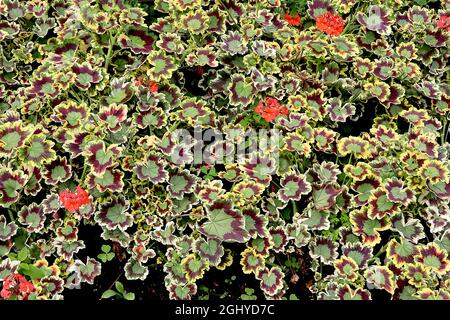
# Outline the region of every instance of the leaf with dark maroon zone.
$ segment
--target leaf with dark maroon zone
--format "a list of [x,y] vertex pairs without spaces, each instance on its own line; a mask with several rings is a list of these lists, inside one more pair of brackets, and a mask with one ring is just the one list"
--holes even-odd
[[6,241],[12,238],[17,233],[17,229],[18,229],[17,225],[12,221],[8,223],[6,221],[6,217],[2,215],[1,217],[0,215],[0,241]]
[[257,91],[260,92],[265,91],[271,88],[276,84],[277,80],[274,76],[270,75],[265,75],[261,73],[256,67],[252,68],[251,77],[254,86]]
[[107,168],[100,177],[92,174],[87,175],[87,182],[91,189],[96,188],[101,192],[109,191],[113,193],[116,192],[120,192],[123,190],[124,184],[123,180],[124,174],[122,171],[110,168]]
[[383,289],[392,294],[393,294],[396,288],[395,283],[395,276],[393,272],[385,266],[370,266],[365,273],[365,277],[368,283],[372,284],[379,289]]
[[252,101],[253,96],[256,92],[253,82],[249,79],[240,74],[237,73],[232,75],[229,84],[226,89],[229,95],[229,101],[230,105],[235,106],[245,106],[249,105]]
[[178,284],[170,284],[168,288],[167,288],[169,292],[169,298],[175,300],[190,300],[192,296],[194,296],[197,292],[197,287],[195,283],[184,284],[186,285]]
[[246,53],[248,49],[245,41],[238,32],[237,32],[232,31],[227,34],[222,36],[221,49],[227,53],[233,56],[234,55],[241,54],[241,55]]
[[313,240],[309,243],[310,253],[311,257],[315,259],[319,258],[324,264],[332,264],[337,257],[338,256],[337,247],[332,241],[326,238],[322,237],[318,237]]
[[389,200],[387,191],[383,188],[379,187],[373,191],[371,195],[368,200],[368,214],[369,218],[373,219],[378,218],[376,219],[381,219],[387,216],[391,216],[395,214],[400,210],[398,204],[393,202]]
[[129,101],[133,95],[133,92],[131,88],[131,84],[130,82],[126,82],[126,79],[122,77],[123,78],[114,78],[110,80],[109,86],[111,90],[109,96],[106,97],[106,102],[109,104],[123,104]]
[[214,266],[219,264],[222,256],[224,255],[224,250],[222,245],[220,241],[216,239],[211,238],[206,241],[201,237],[195,244],[195,248],[201,258],[206,259],[210,264]]
[[268,233],[267,226],[268,221],[266,216],[261,214],[259,208],[249,206],[243,209],[242,212],[245,222],[245,229],[249,234],[252,238],[256,238],[257,236],[262,237],[266,237]]
[[127,116],[128,108],[125,104],[120,104],[118,105],[114,103],[112,105],[106,106],[100,108],[98,116],[101,121],[105,123],[108,129],[112,132],[117,132],[121,127],[121,123],[125,120]]
[[97,176],[101,176],[105,171],[105,170],[113,165],[114,158],[118,156],[121,152],[121,149],[119,147],[112,145],[106,147],[104,141],[92,141],[86,145],[84,152],[85,156],[87,157],[87,161],[91,168],[91,173]]
[[61,208],[61,204],[59,200],[59,195],[55,193],[51,193],[46,196],[46,198],[41,202],[43,209],[44,213],[48,214],[52,214],[56,212]]
[[283,282],[284,274],[279,267],[273,267],[270,269],[266,268],[261,270],[257,273],[256,278],[260,280],[260,286],[264,293],[270,296],[275,296],[283,287]]
[[433,242],[431,242],[426,245],[420,245],[418,249],[418,253],[414,257],[414,261],[419,263],[423,265],[425,269],[433,271],[441,275],[446,274],[450,268],[450,262],[448,259],[448,253],[440,248]]
[[0,280],[4,281],[4,278],[11,274],[16,273],[17,270],[20,264],[20,261],[13,261],[8,258],[6,258],[0,262]]
[[54,98],[58,96],[61,92],[59,88],[56,85],[55,81],[49,76],[44,76],[41,78],[39,78],[35,80],[32,84],[30,88],[28,88],[28,93],[30,98],[50,96],[52,98]]
[[130,227],[134,220],[132,215],[128,212],[130,204],[129,201],[122,196],[117,197],[112,197],[109,203],[100,206],[100,210],[96,213],[95,218],[99,225],[111,231],[117,228],[123,231]]
[[243,171],[251,178],[260,183],[265,185],[269,184],[272,178],[271,176],[275,171],[275,163],[274,159],[272,159],[266,156],[256,157],[250,159],[249,163],[244,163],[242,166]]
[[372,191],[377,188],[380,184],[381,183],[377,180],[369,178],[362,181],[358,181],[356,182],[352,185],[352,189],[358,193],[355,199],[356,204],[359,206],[365,205],[368,201],[372,194]]
[[343,245],[342,249],[342,253],[343,255],[353,259],[358,265],[359,269],[364,269],[367,267],[368,261],[372,258],[373,254],[372,250],[373,249],[359,242],[354,242],[356,243],[347,243]]
[[0,158],[7,156],[9,156],[22,147],[29,138],[31,136],[32,132],[28,126],[24,126],[20,121],[16,121],[16,122],[4,124],[0,124]]
[[362,209],[356,210],[351,211],[349,215],[352,226],[353,233],[357,235],[362,236],[363,243],[371,247],[375,246],[375,245],[381,241],[381,237],[379,233],[381,231],[387,230],[391,226],[391,222],[385,217],[381,219],[372,219],[368,217],[367,207],[363,207]]
[[27,143],[26,147],[24,148],[22,153],[27,162],[29,162],[39,167],[43,164],[51,161],[56,159],[56,153],[53,148],[55,144],[50,140],[48,140],[44,134],[38,134],[31,137]]
[[167,181],[168,177],[168,173],[164,168],[165,166],[163,161],[156,155],[149,155],[146,161],[142,163],[137,164],[134,170],[139,180],[148,180],[155,184],[160,183]]
[[9,169],[5,168],[0,168],[0,206],[4,207],[8,207],[19,199],[21,190],[25,185],[27,179],[25,175],[22,171],[13,171]]
[[312,0],[307,3],[308,5],[308,10],[307,12],[310,17],[314,19],[319,16],[323,15],[327,12],[334,13],[334,10],[330,2],[326,0]]
[[189,283],[195,282],[199,279],[203,278],[204,274],[209,268],[208,262],[195,254],[190,254],[184,258],[181,262],[181,266],[183,271],[184,272]]
[[103,77],[99,70],[92,66],[88,63],[80,64],[75,64],[72,68],[72,72],[76,73],[76,80],[75,85],[82,90],[86,90],[90,88],[92,84],[96,84],[100,82],[103,78]]
[[26,228],[29,233],[38,233],[44,228],[44,224],[46,220],[46,217],[42,206],[35,204],[37,203],[33,203],[28,206],[23,206],[21,210],[18,213],[18,220],[22,225],[26,226]]
[[243,273],[246,274],[254,273],[256,275],[259,271],[265,267],[265,259],[261,254],[257,253],[255,249],[253,248],[246,248],[241,254],[242,259],[241,257],[240,264],[241,264]]
[[5,39],[13,39],[16,34],[18,34],[21,28],[20,25],[14,22],[3,21],[1,22],[0,23],[0,40],[2,41]]
[[84,103],[78,103],[72,100],[67,100],[58,104],[51,115],[51,119],[56,122],[60,123],[64,126],[70,129],[76,128],[80,127],[83,123],[87,121],[90,113],[88,106]]
[[418,219],[410,218],[405,223],[405,218],[403,213],[399,213],[391,218],[392,225],[392,229],[400,233],[402,236],[415,244],[417,244],[419,240],[425,238],[424,228]]
[[147,277],[149,272],[148,268],[144,266],[138,261],[132,258],[130,258],[124,267],[125,273],[125,278],[128,280],[145,280]]
[[75,262],[75,266],[76,266],[78,270],[77,270],[82,282],[85,282],[89,284],[93,284],[96,277],[100,275],[101,273],[101,263],[97,261],[93,258],[88,257],[86,263],[84,263],[80,260],[76,260]]
[[172,58],[161,51],[153,51],[147,58],[147,60],[152,67],[150,69],[150,74],[153,80],[157,82],[161,81],[161,80],[170,78],[172,74],[177,68],[177,67]]
[[24,191],[25,195],[30,196],[36,196],[42,189],[41,180],[42,182],[42,175],[40,169],[36,167],[35,166],[30,174],[29,172],[29,179],[26,184],[24,188]]
[[293,224],[288,224],[286,227],[287,232],[288,240],[293,240],[294,245],[298,248],[299,248],[303,247],[307,245],[311,239],[311,235],[308,231],[308,227],[304,224],[292,223]]
[[125,49],[129,49],[135,54],[149,54],[153,48],[153,44],[155,40],[150,34],[148,34],[144,28],[131,28],[126,31],[126,33],[122,34],[118,37],[117,41],[120,46]]
[[162,108],[156,107],[151,107],[146,111],[142,111],[136,114],[135,115],[135,121],[137,125],[140,129],[144,129],[148,127],[155,128],[159,129],[164,127],[167,123],[167,116]]
[[342,189],[332,184],[325,184],[321,185],[313,186],[312,197],[314,205],[317,210],[325,210],[330,208],[335,205],[337,196],[342,192]]
[[284,252],[286,246],[288,242],[287,234],[285,230],[281,227],[279,227],[275,228],[269,229],[269,233],[271,238],[271,242],[273,243],[272,248],[275,252]]
[[363,26],[368,29],[376,32],[382,35],[388,35],[392,32],[391,28],[392,22],[389,18],[389,14],[385,8],[377,5],[372,5],[367,9],[367,14],[363,14],[362,12],[358,12],[357,17],[357,21]]
[[185,169],[184,171],[180,171],[176,173],[170,174],[169,177],[167,189],[174,198],[180,200],[182,199],[184,194],[193,192],[195,186],[196,180],[194,175],[188,173]]
[[329,103],[328,107],[326,107],[326,110],[329,115],[331,120],[333,121],[340,122],[344,122],[350,117],[354,115],[356,111],[356,107],[353,105],[349,103],[342,105],[342,101],[338,98],[333,98]]
[[311,185],[307,181],[305,175],[287,175],[281,179],[280,184],[282,187],[278,192],[278,196],[281,201],[287,202],[290,200],[299,201],[302,195],[305,195],[312,191]]
[[89,135],[89,134],[85,132],[81,132],[79,133],[74,133],[73,137],[71,139],[64,141],[63,147],[65,151],[69,152],[71,158],[75,158],[81,155],[87,143],[87,139],[86,139]]
[[330,213],[325,210],[319,210],[315,209],[312,205],[309,205],[303,212],[301,216],[300,215],[297,222],[307,226],[308,230],[328,230],[330,227],[330,223],[329,219]]
[[346,256],[342,256],[341,258],[334,261],[335,273],[336,273],[346,278],[350,281],[352,281],[352,282],[356,280],[358,276],[357,272],[358,270],[358,266],[356,262],[351,258]]
[[67,181],[72,175],[72,168],[67,162],[66,158],[57,157],[55,160],[44,166],[43,177],[46,184],[51,185],[56,185],[63,182]]
[[278,124],[282,126],[284,128],[289,131],[293,131],[297,129],[306,127],[307,125],[308,117],[305,115],[301,113],[294,112],[290,112],[287,117],[281,117],[276,119]]
[[349,285],[348,284],[342,287],[339,287],[337,294],[340,300],[371,300],[371,295],[369,291],[365,289],[357,288],[355,290],[351,289]]
[[387,257],[389,257],[394,263],[396,267],[401,267],[406,264],[414,263],[414,257],[418,251],[414,244],[402,238],[399,243],[396,239],[391,239],[387,246],[386,253]]
[[450,183],[446,183],[441,181],[433,184],[429,184],[430,189],[434,192],[435,195],[439,198],[449,199],[450,197]]
[[163,33],[159,35],[159,39],[156,43],[157,48],[162,48],[162,49],[169,53],[175,53],[180,54],[184,51],[185,47],[185,46],[181,40],[181,38],[175,33]]
[[57,254],[62,257],[65,261],[71,261],[73,258],[74,254],[78,253],[78,252],[86,247],[83,240],[70,241],[56,240],[54,241],[54,245],[56,248]]
[[241,212],[234,208],[230,202],[222,201],[217,201],[207,209],[207,215],[208,221],[204,223],[200,226],[200,232],[209,237],[215,238],[227,242],[245,242],[249,237],[249,233],[243,228],[245,227],[244,223],[245,219]]

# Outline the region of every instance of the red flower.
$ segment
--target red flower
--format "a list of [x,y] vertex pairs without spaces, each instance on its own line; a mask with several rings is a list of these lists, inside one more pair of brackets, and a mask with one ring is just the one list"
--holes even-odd
[[19,274],[11,274],[4,278],[3,287],[0,293],[1,297],[6,300],[13,296],[17,296],[18,300],[27,300],[30,293],[34,292],[35,288],[33,284],[25,279],[26,278]]
[[288,109],[284,107],[281,107],[280,103],[276,99],[272,98],[267,98],[265,101],[261,100],[258,104],[255,109],[255,112],[259,114],[268,122],[270,122],[274,120],[279,114],[286,115],[287,115],[288,111]]
[[143,79],[140,77],[135,81],[134,86],[136,89],[141,85],[145,84],[144,83]]
[[284,20],[289,24],[291,25],[298,26],[300,25],[300,18],[298,14],[295,16],[294,17],[288,14],[285,14],[284,16]]
[[450,31],[450,16],[444,15],[442,15],[439,20],[437,24],[437,27],[441,28],[446,29],[449,31]]
[[149,81],[148,87],[149,91],[153,93],[153,92],[157,92],[159,88],[157,84],[155,82],[151,81],[150,83]]
[[330,12],[326,12],[326,13],[316,17],[315,19],[317,28],[321,31],[325,32],[327,34],[332,36],[336,36],[340,35],[343,31],[344,21],[341,16],[335,15],[334,15]]
[[72,213],[76,212],[80,207],[91,202],[88,195],[87,191],[83,190],[81,187],[77,186],[76,191],[77,192],[71,192],[67,189],[61,192],[59,196],[59,200],[68,211]]

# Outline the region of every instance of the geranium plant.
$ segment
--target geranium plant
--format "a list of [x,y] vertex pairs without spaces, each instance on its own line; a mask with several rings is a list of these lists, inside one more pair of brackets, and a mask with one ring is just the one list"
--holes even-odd
[[450,87],[449,83],[450,5],[448,1],[379,1],[173,0],[139,1],[113,0],[2,0],[0,8],[0,299],[55,299],[93,297],[97,299],[192,299],[205,298],[359,300],[380,299],[450,299]]

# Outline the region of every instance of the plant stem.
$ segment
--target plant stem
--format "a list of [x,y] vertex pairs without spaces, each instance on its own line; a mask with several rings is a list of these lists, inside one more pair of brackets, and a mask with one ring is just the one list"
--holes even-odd
[[11,222],[15,221],[15,219],[13,213],[10,209],[8,209],[8,213],[11,220]]
[[111,61],[113,50],[113,48],[116,43],[117,38],[123,30],[125,26],[121,26],[123,27],[120,27],[116,34],[113,36],[111,36],[111,30],[109,34],[110,35],[109,39],[109,43],[107,55],[105,61],[105,68],[107,71]]
[[175,122],[173,126],[169,128],[169,132],[173,132],[178,126],[181,122],[180,121],[176,121],[178,122]]
[[441,145],[444,145],[447,139],[448,129],[449,129],[447,125],[448,122],[447,117],[445,114],[444,116],[442,128],[441,137]]
[[85,164],[83,170],[82,175],[80,179],[80,184],[82,184],[85,178],[87,171],[88,165]]
[[292,201],[293,207],[293,216],[297,211],[298,213],[296,201]]
[[[107,290],[104,291],[106,291],[111,289],[115,283],[119,280],[122,275],[123,275],[124,272],[123,269],[119,275],[109,287]],[[102,299],[101,297],[100,299]]]

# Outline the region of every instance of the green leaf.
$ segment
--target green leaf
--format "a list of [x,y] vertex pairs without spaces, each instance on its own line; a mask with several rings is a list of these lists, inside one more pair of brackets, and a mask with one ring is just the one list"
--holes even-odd
[[111,249],[112,248],[108,245],[102,245],[101,248],[102,252],[107,253],[109,253]]
[[101,298],[103,299],[107,299],[117,295],[118,293],[113,290],[107,290],[102,294]]
[[107,262],[107,255],[105,254],[100,254],[97,256],[103,263]]
[[124,296],[123,296],[125,300],[135,300],[135,294],[131,292],[126,293]]
[[29,254],[29,251],[27,247],[24,247],[19,251],[18,256],[17,256],[20,261],[25,261],[27,258]]
[[46,275],[43,270],[33,265],[27,264],[22,263],[20,266],[20,273],[24,275],[28,276],[32,279],[40,279],[45,277]]
[[124,288],[123,284],[121,282],[117,281],[115,284],[115,286],[118,292],[122,294],[124,294],[125,291]]

